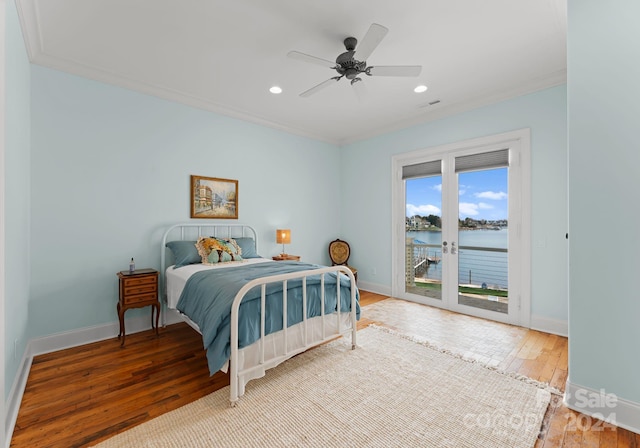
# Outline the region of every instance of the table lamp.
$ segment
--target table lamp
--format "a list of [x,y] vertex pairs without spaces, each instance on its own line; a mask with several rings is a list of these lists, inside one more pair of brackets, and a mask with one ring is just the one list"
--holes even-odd
[[276,242],[283,245],[282,252],[281,256],[286,256],[284,245],[286,244],[290,244],[291,240],[291,233],[290,229],[277,229],[276,232]]

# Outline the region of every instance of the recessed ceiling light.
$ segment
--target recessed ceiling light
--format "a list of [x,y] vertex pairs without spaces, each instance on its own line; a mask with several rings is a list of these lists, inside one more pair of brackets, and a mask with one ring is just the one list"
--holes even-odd
[[414,90],[414,92],[419,93],[425,92],[428,89],[426,85],[418,85]]
[[270,92],[274,94],[278,94],[282,93],[282,88],[281,88],[278,86],[272,86],[269,90]]

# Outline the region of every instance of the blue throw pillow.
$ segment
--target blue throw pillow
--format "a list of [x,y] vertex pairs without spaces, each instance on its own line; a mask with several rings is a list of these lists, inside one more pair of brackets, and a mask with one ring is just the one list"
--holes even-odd
[[178,268],[187,265],[201,263],[202,259],[195,245],[197,241],[172,241],[165,244],[170,249],[174,258],[174,268]]
[[254,239],[247,237],[240,237],[238,238],[233,238],[241,249],[241,254],[243,258],[262,258],[257,253]]
[[223,250],[212,250],[208,257],[208,263],[211,264],[222,263],[241,260],[242,259],[240,256],[239,260],[234,260],[233,256],[229,253]]
[[220,254],[219,262],[236,261],[241,261],[244,259],[241,255],[241,249],[238,245],[235,240],[231,238],[227,240],[216,238],[216,239],[224,250],[222,252],[230,256],[230,260],[222,254]]

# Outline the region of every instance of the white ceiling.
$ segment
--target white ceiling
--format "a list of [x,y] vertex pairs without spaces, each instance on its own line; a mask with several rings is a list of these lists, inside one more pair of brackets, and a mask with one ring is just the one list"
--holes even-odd
[[[16,0],[30,58],[34,63],[332,143],[343,144],[566,82],[566,0],[117,0]],[[423,65],[419,78],[365,77],[366,98],[360,102],[346,78],[306,99],[298,94],[337,74],[331,69],[286,57],[291,49],[332,61],[344,50],[343,40],[350,35],[360,40],[373,22],[386,26],[390,31],[367,61],[368,65]],[[426,93],[416,94],[412,89],[420,83],[430,87]],[[283,93],[273,96],[268,89],[274,84],[282,87]],[[427,105],[439,99],[439,105]]]

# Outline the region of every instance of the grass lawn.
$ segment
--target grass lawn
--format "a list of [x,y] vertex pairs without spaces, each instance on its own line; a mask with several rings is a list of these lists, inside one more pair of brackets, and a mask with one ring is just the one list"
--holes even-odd
[[[459,293],[468,294],[486,295],[490,295],[500,297],[508,297],[508,290],[485,289],[473,287],[459,286],[458,289]],[[431,283],[415,282],[415,286],[427,289],[434,290],[441,290],[443,286],[439,283]]]

